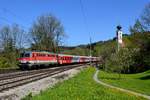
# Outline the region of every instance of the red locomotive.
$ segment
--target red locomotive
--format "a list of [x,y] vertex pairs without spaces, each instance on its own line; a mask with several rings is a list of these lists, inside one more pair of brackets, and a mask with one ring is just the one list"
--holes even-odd
[[42,66],[57,65],[71,64],[78,63],[86,63],[92,61],[90,62],[95,62],[97,59],[97,57],[81,56],[70,55],[62,54],[58,54],[47,52],[43,52],[29,51],[31,52],[27,52],[21,53],[21,57],[19,58],[18,59],[20,68],[23,69],[35,67],[41,66],[42,64]]

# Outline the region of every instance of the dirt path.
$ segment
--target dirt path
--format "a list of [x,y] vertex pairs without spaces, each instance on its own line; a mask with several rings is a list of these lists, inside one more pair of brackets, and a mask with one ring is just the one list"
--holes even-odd
[[116,89],[123,92],[129,93],[134,95],[143,97],[149,100],[150,100],[150,96],[139,93],[125,89],[113,86],[105,83],[98,79],[98,76],[99,70],[97,70],[94,75],[93,78],[96,82],[104,86],[111,88]]

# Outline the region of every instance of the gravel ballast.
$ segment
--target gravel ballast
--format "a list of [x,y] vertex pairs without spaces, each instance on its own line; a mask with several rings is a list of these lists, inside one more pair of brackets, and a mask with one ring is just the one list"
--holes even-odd
[[24,86],[19,86],[15,88],[11,89],[7,91],[2,91],[4,92],[0,93],[0,100],[19,100],[29,94],[32,93],[32,95],[35,95],[40,93],[40,91],[42,91],[46,89],[55,85],[56,83],[61,82],[68,79],[72,77],[82,70],[84,67],[85,69],[85,66],[81,66],[73,69],[69,69],[71,70],[65,71],[60,73],[46,78],[33,82],[32,82],[28,84],[22,85]]

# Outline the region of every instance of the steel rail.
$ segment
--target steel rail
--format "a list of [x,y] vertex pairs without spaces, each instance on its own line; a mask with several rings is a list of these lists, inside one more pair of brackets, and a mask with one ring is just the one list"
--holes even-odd
[[45,70],[41,72],[37,71],[40,73],[28,74],[25,73],[25,76],[24,74],[20,74],[23,76],[19,76],[21,75],[12,78],[12,76],[10,79],[2,80],[0,82],[0,92],[1,92],[8,89],[23,85],[23,84],[27,84],[27,83],[42,79],[43,78],[44,78],[57,74],[67,70],[69,70],[73,68],[82,66],[84,64],[80,64],[80,65],[67,66],[54,69]]

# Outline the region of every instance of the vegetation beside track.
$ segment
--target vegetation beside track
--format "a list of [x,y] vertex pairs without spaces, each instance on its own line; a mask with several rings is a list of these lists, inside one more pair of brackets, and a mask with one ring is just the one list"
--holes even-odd
[[69,100],[101,100],[99,99],[108,100],[135,100],[144,99],[140,97],[135,97],[134,95],[128,94],[112,89],[106,88],[108,87],[103,87],[103,86],[97,83],[93,80],[93,76],[95,72],[95,69],[93,68],[88,68],[82,71],[77,75],[69,80],[64,81],[63,83],[59,83],[52,88],[50,88],[45,91],[43,91],[38,95],[32,97],[31,94],[24,98],[24,100],[30,100],[28,99],[35,100]]
[[105,82],[113,85],[114,86],[120,87],[122,88],[131,90],[137,92],[142,93],[148,95],[150,95],[150,70],[142,73],[134,74],[120,74],[121,75],[119,79],[119,74],[114,73],[109,73],[102,71],[99,72],[99,79]]

